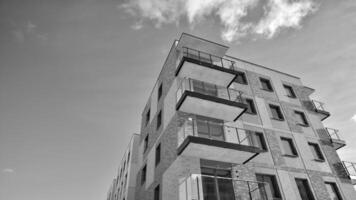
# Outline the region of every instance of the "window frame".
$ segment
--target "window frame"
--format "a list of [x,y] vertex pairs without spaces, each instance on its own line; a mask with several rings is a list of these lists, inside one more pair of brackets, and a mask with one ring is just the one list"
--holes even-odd
[[[234,82],[240,84],[244,85],[248,85],[247,76],[246,78],[246,73],[239,71],[236,73],[236,76],[234,80]],[[241,80],[242,78],[242,82],[236,81],[238,80],[238,76],[242,77]]]
[[268,151],[267,144],[263,133],[261,132],[255,131],[257,132],[254,132],[255,137],[256,135],[256,139],[260,140],[261,144],[261,147],[260,148],[266,151]]
[[298,120],[301,119],[302,121],[303,122],[298,121],[297,124],[298,125],[306,127],[309,127],[309,123],[306,116],[304,112],[296,110],[294,110],[294,113],[297,117],[299,114]]
[[[271,189],[273,186],[273,190],[275,191],[276,196],[274,197],[272,196],[273,199],[276,200],[282,199],[282,196],[280,188],[276,175],[272,174],[266,174],[260,173],[256,173],[255,176],[256,176],[256,180],[259,181],[257,177],[259,176],[262,177],[263,181],[261,182],[266,182],[264,181],[266,177],[271,178],[272,186],[270,185]],[[270,191],[271,193],[273,192],[271,191]]]
[[[257,115],[257,110],[254,102],[253,99],[249,98],[245,98],[246,103],[248,106],[248,107],[245,112],[248,114],[255,115]],[[250,109],[252,111],[249,111],[249,107]]]
[[160,143],[156,146],[155,153],[155,166],[158,166],[159,162],[160,164],[161,158],[161,143]]
[[315,200],[315,197],[312,190],[309,182],[308,179],[302,178],[295,178],[295,180],[298,190],[300,197],[303,198],[301,194],[301,190],[300,192],[297,181],[301,181],[303,185],[304,189],[306,189],[306,192],[308,196],[308,199],[313,200]]
[[[292,138],[284,137],[280,137],[281,142],[282,144],[283,152],[283,156],[294,157],[298,157],[298,153],[296,149],[295,144]],[[283,143],[284,141],[288,143],[289,146],[292,153],[293,154],[288,154],[286,151],[284,143]]]
[[152,199],[156,200],[160,200],[160,185],[158,184],[154,189],[154,198]]
[[149,134],[147,133],[146,137],[144,139],[144,152],[143,150],[144,154],[147,150],[148,148],[149,137]]
[[308,142],[308,145],[311,151],[315,161],[324,162],[325,160],[325,158],[323,154],[319,145],[319,144],[312,142]]
[[150,119],[150,114],[151,110],[149,109],[148,109],[145,115],[146,120],[145,121],[145,125],[146,127],[149,123]]
[[141,185],[142,185],[146,182],[147,170],[147,164],[145,164],[141,171]]
[[290,98],[294,98],[293,99],[297,98],[297,97],[292,86],[284,84],[283,85],[283,86],[287,94],[286,96]]
[[[273,92],[274,91],[271,81],[269,79],[260,77],[259,79],[261,84],[261,89],[269,92]],[[265,83],[265,85],[264,84],[262,83]],[[266,88],[264,87],[265,86],[266,86]]]
[[161,98],[163,93],[163,83],[161,82],[158,89],[157,99],[158,103]]
[[162,111],[161,109],[157,115],[157,117],[156,130],[157,130],[161,127],[162,123]]
[[[271,116],[271,118],[275,120],[282,121],[286,120],[285,119],[281,108],[279,105],[271,104],[269,104],[269,106],[272,118]],[[275,113],[271,111],[274,109],[275,109],[277,114],[277,117],[276,117],[272,114]]]
[[339,200],[343,200],[341,193],[339,188],[335,182],[325,181],[324,184],[326,185],[330,185],[335,193],[335,194],[338,198]]

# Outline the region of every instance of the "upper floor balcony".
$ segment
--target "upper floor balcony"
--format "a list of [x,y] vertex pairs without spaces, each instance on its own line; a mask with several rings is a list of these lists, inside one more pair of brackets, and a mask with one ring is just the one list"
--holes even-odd
[[333,146],[335,149],[336,150],[337,150],[345,146],[346,144],[346,142],[340,138],[339,134],[339,130],[331,128],[325,128],[327,132],[329,137],[330,137],[330,141],[332,142]]
[[246,163],[262,152],[265,152],[266,146],[262,133],[257,133],[252,131],[224,125],[224,121],[197,116],[190,117],[184,121],[178,132],[178,148],[177,153],[180,155],[184,155],[202,158],[202,159],[220,161],[225,162],[229,162],[233,161],[235,163],[242,164]]
[[345,167],[346,171],[348,174],[351,180],[353,185],[356,185],[356,163],[347,161],[343,161],[343,166]]
[[319,114],[322,121],[330,116],[330,113],[325,109],[324,104],[324,103],[314,100],[311,101],[313,107],[312,108],[315,112]]
[[224,58],[207,53],[201,51],[186,47],[182,47],[180,51],[179,57],[177,61],[176,76],[185,77],[194,79],[226,87],[229,87],[236,77],[237,73],[234,66],[236,62]]
[[230,177],[220,176],[216,176],[200,174],[191,174],[190,176],[183,178],[179,181],[179,200],[238,200],[242,199],[247,200],[273,200],[272,196],[270,192],[269,184],[264,182],[250,181],[244,180],[234,179]]
[[177,101],[176,110],[199,115],[220,119],[228,121],[235,121],[244,113],[248,106],[244,102],[242,96],[242,92],[240,91],[216,85],[209,83],[191,79],[182,79],[179,83],[177,93],[176,92]]

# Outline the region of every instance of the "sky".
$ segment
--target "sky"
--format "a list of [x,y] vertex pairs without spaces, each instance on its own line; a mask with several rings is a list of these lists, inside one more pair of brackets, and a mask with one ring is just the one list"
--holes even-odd
[[347,142],[347,146],[338,151],[342,160],[356,161],[356,39],[356,1],[352,0],[270,0],[266,1],[254,0],[126,0],[33,0],[29,1],[9,0],[0,0],[0,200],[76,200],[80,199],[93,200],[105,199],[111,180],[116,174],[119,163],[132,133],[139,133],[141,113],[174,39],[178,39],[182,31],[230,46],[227,54],[301,77],[304,84],[317,90],[311,97],[326,103],[326,108],[332,115],[323,122],[325,126],[339,129],[341,137]]

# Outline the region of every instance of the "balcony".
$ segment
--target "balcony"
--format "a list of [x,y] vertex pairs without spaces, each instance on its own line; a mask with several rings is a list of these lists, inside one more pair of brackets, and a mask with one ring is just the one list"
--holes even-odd
[[321,119],[321,121],[322,121],[330,116],[330,113],[329,112],[325,110],[324,105],[324,103],[318,101],[312,100],[311,103],[312,101],[313,110],[320,115]]
[[181,47],[181,53],[177,62],[176,75],[177,76],[190,78],[226,87],[229,87],[236,77],[237,73],[234,69],[235,62],[230,60],[197,50],[185,47]]
[[189,176],[180,180],[179,185],[179,200],[201,200],[212,199],[217,200],[222,199],[237,200],[241,199],[248,200],[272,200],[272,196],[269,191],[271,191],[269,187],[268,183],[253,181],[241,180],[225,177],[214,176],[198,174],[193,174]]
[[247,108],[247,105],[243,103],[242,92],[237,90],[227,88],[191,79],[182,79],[178,85],[177,96],[177,101],[176,110],[189,113],[210,117],[224,120],[229,121],[235,121],[244,113]]
[[353,185],[356,185],[356,163],[345,161],[343,161],[343,164],[351,180]]
[[224,162],[229,162],[233,161],[239,164],[244,164],[248,162],[260,153],[265,151],[265,142],[262,136],[250,131],[234,127],[224,125],[222,121],[214,120],[204,120],[204,118],[197,117],[197,120],[190,117],[184,121],[178,132],[178,147],[177,151],[178,155],[183,155],[197,157],[208,160],[212,160]]
[[325,128],[330,138],[330,140],[332,143],[335,150],[337,150],[345,146],[346,144],[346,142],[340,138],[338,132],[339,134],[339,130],[331,128]]

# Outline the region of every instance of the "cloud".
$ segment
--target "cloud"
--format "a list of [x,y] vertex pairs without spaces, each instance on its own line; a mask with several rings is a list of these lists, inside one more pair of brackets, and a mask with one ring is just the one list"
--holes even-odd
[[355,113],[351,119],[356,122],[356,115]]
[[30,21],[29,21],[25,24],[19,24],[21,25],[13,24],[14,28],[12,32],[13,35],[16,42],[20,43],[24,43],[26,40],[33,39],[44,42],[48,40],[48,34],[42,32],[38,30],[38,26],[32,22]]
[[3,169],[2,172],[5,173],[15,173],[15,170],[10,168],[5,168],[7,169]]
[[[312,0],[224,0],[129,0],[125,3],[120,5],[119,8],[124,10],[130,15],[138,18],[141,22],[139,27],[142,28],[142,21],[145,20],[153,21],[158,28],[163,24],[179,23],[180,20],[185,19],[193,26],[203,20],[216,16],[222,25],[221,34],[222,39],[229,42],[236,41],[244,37],[251,35],[260,35],[266,38],[271,38],[279,32],[283,28],[300,28],[303,18],[317,10],[316,3]],[[263,4],[263,14],[261,18],[256,21],[247,21],[245,20],[250,13],[255,13],[259,4]],[[133,25],[134,29],[138,29],[137,25]]]

